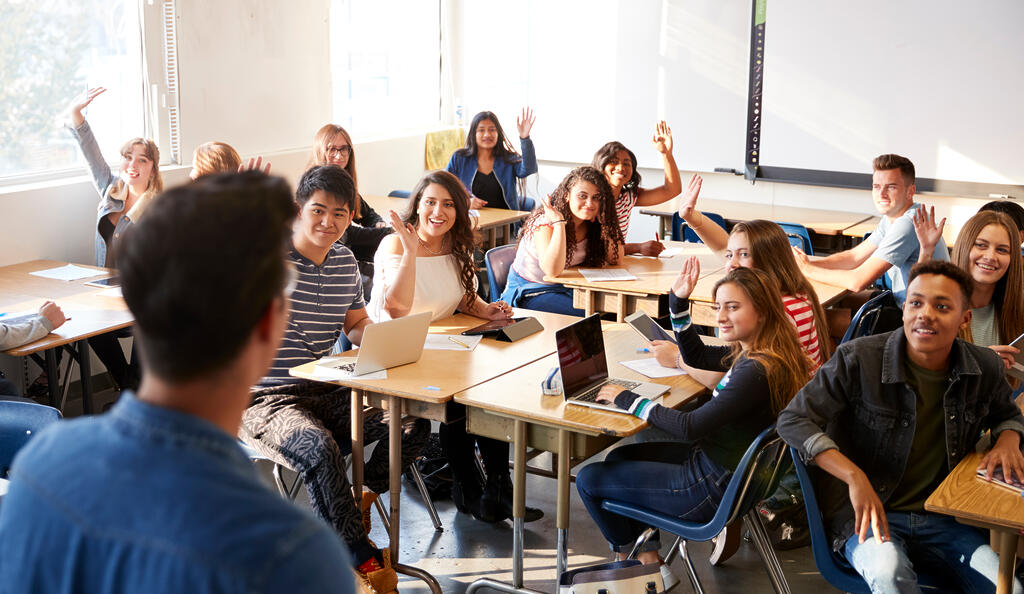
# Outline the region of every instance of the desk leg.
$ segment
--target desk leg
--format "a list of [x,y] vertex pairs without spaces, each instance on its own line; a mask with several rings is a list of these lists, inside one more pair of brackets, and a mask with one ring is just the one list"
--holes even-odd
[[520,419],[515,420],[514,431],[513,510],[513,557],[512,578],[513,588],[523,588],[525,495],[526,467],[526,423]]
[[584,312],[586,317],[594,313],[595,309],[595,295],[593,291],[589,289],[582,289],[585,302]]
[[362,501],[362,494],[364,454],[363,435],[363,392],[354,388],[351,392],[351,406],[352,480],[353,497],[357,505]]
[[85,414],[93,414],[95,411],[93,403],[93,395],[91,379],[91,354],[89,345],[87,340],[81,340],[77,342],[77,352],[79,365],[83,412]]
[[402,400],[396,396],[388,396],[387,404],[390,418],[389,423],[389,482],[390,532],[389,536],[392,562],[397,563],[399,558],[399,537],[402,458],[401,454],[402,444]]
[[569,523],[569,493],[570,485],[569,466],[571,453],[570,448],[570,432],[561,429],[558,434],[558,448],[559,452],[557,484],[557,501],[556,524],[557,529],[556,572],[556,581],[567,568],[568,546],[567,540]]
[[60,347],[48,349],[44,352],[45,357],[46,371],[48,378],[49,404],[53,407],[58,407],[60,400],[60,392],[59,369],[57,361],[57,354]]
[[996,594],[1011,594],[1014,576],[1014,572],[1016,565],[1016,554],[1018,542],[1018,534],[1009,531],[999,530],[999,546],[998,550],[999,558],[999,567]]

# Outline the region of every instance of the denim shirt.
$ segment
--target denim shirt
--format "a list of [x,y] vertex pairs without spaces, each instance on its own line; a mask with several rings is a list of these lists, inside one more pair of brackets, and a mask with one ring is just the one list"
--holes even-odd
[[[884,506],[903,477],[916,426],[916,397],[908,385],[903,363],[906,356],[906,337],[902,328],[892,332],[858,339],[841,345],[832,357],[779,415],[777,425],[780,436],[798,451],[804,461],[811,464],[814,457],[829,449],[837,449],[864,471]],[[1003,430],[1014,430],[1024,436],[1024,417],[1013,401],[1000,358],[992,350],[973,345],[958,338],[951,349],[948,384],[943,400],[947,473],[970,453],[984,430],[991,430],[993,442]],[[819,501],[836,550],[854,531],[854,511],[850,502],[848,486],[822,471],[816,481]]]
[[351,562],[338,535],[311,515],[267,489],[233,436],[197,417],[145,403],[126,392],[108,414],[57,423],[33,438],[14,459],[9,491],[0,507],[0,540],[5,546],[0,559],[0,592],[169,592],[353,592]]
[[[534,146],[530,138],[520,138],[521,159],[514,163],[509,163],[501,158],[495,158],[493,166],[493,171],[504,193],[505,201],[510,209],[523,211],[532,210],[535,202],[527,197],[518,195],[517,184],[517,178],[524,178],[539,171]],[[471,194],[473,178],[476,174],[478,166],[477,157],[464,155],[459,151],[455,151],[452,155],[446,168],[447,171],[456,175]]]

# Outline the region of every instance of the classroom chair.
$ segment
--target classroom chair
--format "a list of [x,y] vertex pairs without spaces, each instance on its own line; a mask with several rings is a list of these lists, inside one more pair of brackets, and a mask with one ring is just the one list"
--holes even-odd
[[602,508],[651,526],[638,541],[630,555],[633,559],[641,546],[656,528],[681,537],[678,546],[679,554],[684,561],[693,590],[699,594],[704,592],[686,547],[687,541],[707,541],[719,535],[725,527],[741,517],[763,562],[775,592],[788,594],[790,589],[768,535],[755,508],[755,504],[769,495],[776,487],[780,464],[786,454],[786,446],[777,435],[774,425],[760,433],[747,449],[732,476],[717,511],[711,520],[703,524],[684,520],[624,501],[608,499],[602,502]]
[[[674,241],[682,241],[698,243],[703,243],[697,234],[686,223],[677,213],[673,213],[672,224],[672,234],[671,239]],[[703,215],[708,218],[723,229],[729,231],[724,219],[721,215],[714,213],[701,211]]]
[[886,290],[864,303],[854,316],[839,345],[859,337],[877,334],[894,330],[902,326],[902,311],[897,304],[891,291]]
[[808,231],[804,225],[794,223],[778,222],[776,220],[776,224],[783,229],[789,239],[791,245],[800,248],[803,252],[809,256],[814,255],[810,236]]
[[507,282],[508,272],[515,257],[517,245],[513,244],[509,244],[490,249],[485,254],[485,263],[487,271],[488,283],[490,291],[490,301],[498,301],[505,288]]
[[[839,590],[853,594],[870,594],[870,590],[866,582],[849,564],[847,560],[834,551],[824,525],[823,517],[816,499],[816,494],[808,470],[796,450],[790,447],[790,452],[801,488],[808,520],[812,553],[818,571],[828,583]],[[942,583],[934,577],[918,573],[919,583],[926,590],[948,592],[938,585]]]
[[387,194],[387,197],[410,198],[411,192],[409,191],[393,190]]
[[13,458],[22,447],[36,434],[44,428],[61,419],[61,413],[55,408],[36,403],[17,400],[0,400],[0,478],[7,478]]

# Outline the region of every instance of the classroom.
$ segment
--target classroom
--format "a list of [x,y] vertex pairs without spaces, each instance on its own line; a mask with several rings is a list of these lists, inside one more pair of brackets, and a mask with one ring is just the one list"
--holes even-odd
[[311,0],[290,4],[271,0],[41,0],[0,4],[0,414],[0,541],[16,553],[0,565],[0,589],[14,591],[663,592],[970,591],[1019,592],[1024,581],[1024,395],[1024,162],[1018,157],[1024,122],[1015,115],[1024,52],[1019,1],[796,3],[773,0]]

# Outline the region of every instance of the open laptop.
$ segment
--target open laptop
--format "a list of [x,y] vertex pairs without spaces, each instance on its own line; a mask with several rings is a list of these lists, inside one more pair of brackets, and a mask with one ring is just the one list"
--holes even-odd
[[606,384],[610,383],[620,385],[646,398],[653,399],[668,391],[669,387],[665,385],[609,377],[600,318],[598,314],[594,314],[555,332],[564,397],[567,403],[623,413],[628,412],[613,405],[599,403],[595,401],[598,391]]
[[354,376],[360,376],[414,362],[418,360],[422,353],[433,312],[428,311],[417,314],[378,323],[370,324],[364,327],[360,347],[356,352],[355,362],[342,360],[325,366],[349,372]]

